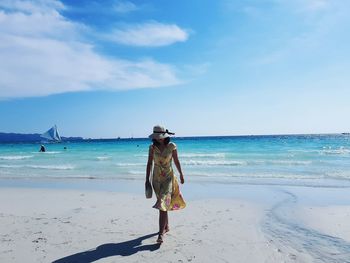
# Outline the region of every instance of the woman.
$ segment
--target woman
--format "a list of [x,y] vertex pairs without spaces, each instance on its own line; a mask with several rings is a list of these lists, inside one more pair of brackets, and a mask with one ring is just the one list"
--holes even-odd
[[175,133],[171,133],[163,127],[158,125],[153,127],[153,133],[148,137],[152,139],[153,143],[149,148],[149,153],[146,174],[146,186],[150,184],[150,174],[153,165],[153,172],[152,185],[157,198],[156,204],[152,207],[159,209],[159,233],[157,243],[163,243],[163,234],[169,231],[168,215],[168,211],[183,209],[186,205],[180,192],[176,176],[174,174],[172,167],[172,160],[174,160],[175,165],[180,175],[181,184],[184,184],[184,179],[177,153],[176,145],[170,141],[169,135],[173,135]]

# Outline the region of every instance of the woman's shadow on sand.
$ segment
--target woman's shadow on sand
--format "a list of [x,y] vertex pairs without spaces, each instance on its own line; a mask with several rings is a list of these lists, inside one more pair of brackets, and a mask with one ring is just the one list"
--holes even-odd
[[51,263],[75,263],[82,262],[87,263],[96,261],[100,259],[118,255],[123,256],[129,256],[141,251],[154,251],[160,248],[160,244],[155,244],[145,245],[141,246],[142,240],[144,240],[157,235],[159,233],[155,233],[147,235],[132,240],[119,243],[114,243],[104,244],[99,246],[95,249],[82,252],[71,255],[54,261]]

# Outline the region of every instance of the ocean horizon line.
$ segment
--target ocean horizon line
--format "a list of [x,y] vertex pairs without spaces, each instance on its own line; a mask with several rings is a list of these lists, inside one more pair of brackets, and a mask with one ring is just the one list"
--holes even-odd
[[[227,135],[198,135],[176,136],[171,136],[171,138],[178,139],[197,139],[195,138],[202,139],[228,138],[243,138],[247,137],[247,138],[280,137],[286,137],[291,136],[295,137],[320,136],[349,136],[350,134],[349,132],[339,132],[337,133],[287,133],[265,134],[249,134]],[[149,140],[149,137],[120,137],[98,138],[93,138],[89,137],[85,138],[80,136],[63,136],[62,142],[89,141],[121,141],[144,140]],[[1,141],[0,139],[0,143],[8,144],[9,143],[37,143],[41,142],[40,140],[30,141],[22,140],[24,141]],[[34,133],[12,133],[14,132],[8,133],[0,132],[0,134],[16,134],[25,136],[26,135],[31,135]]]
[[[265,134],[249,134],[227,135],[198,135],[176,136],[171,136],[171,138],[182,139],[204,138],[222,138],[243,137],[261,137],[282,136],[324,136],[345,135],[350,135],[350,132],[339,132],[337,133],[287,133]],[[83,140],[114,140],[118,139],[123,140],[139,140],[150,139],[147,137],[117,137],[115,138],[83,138]]]

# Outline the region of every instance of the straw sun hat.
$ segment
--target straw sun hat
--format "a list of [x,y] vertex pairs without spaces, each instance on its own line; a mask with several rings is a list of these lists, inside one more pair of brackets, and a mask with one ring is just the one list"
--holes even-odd
[[158,125],[157,125],[153,127],[153,132],[150,136],[149,134],[149,138],[154,139],[164,139],[168,137],[170,136],[168,135],[175,135],[175,133],[170,132],[162,126]]

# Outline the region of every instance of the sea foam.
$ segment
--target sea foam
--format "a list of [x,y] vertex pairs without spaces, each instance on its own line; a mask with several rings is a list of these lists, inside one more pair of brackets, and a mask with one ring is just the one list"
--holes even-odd
[[28,159],[34,157],[33,155],[14,155],[12,156],[0,156],[0,160],[19,160]]

